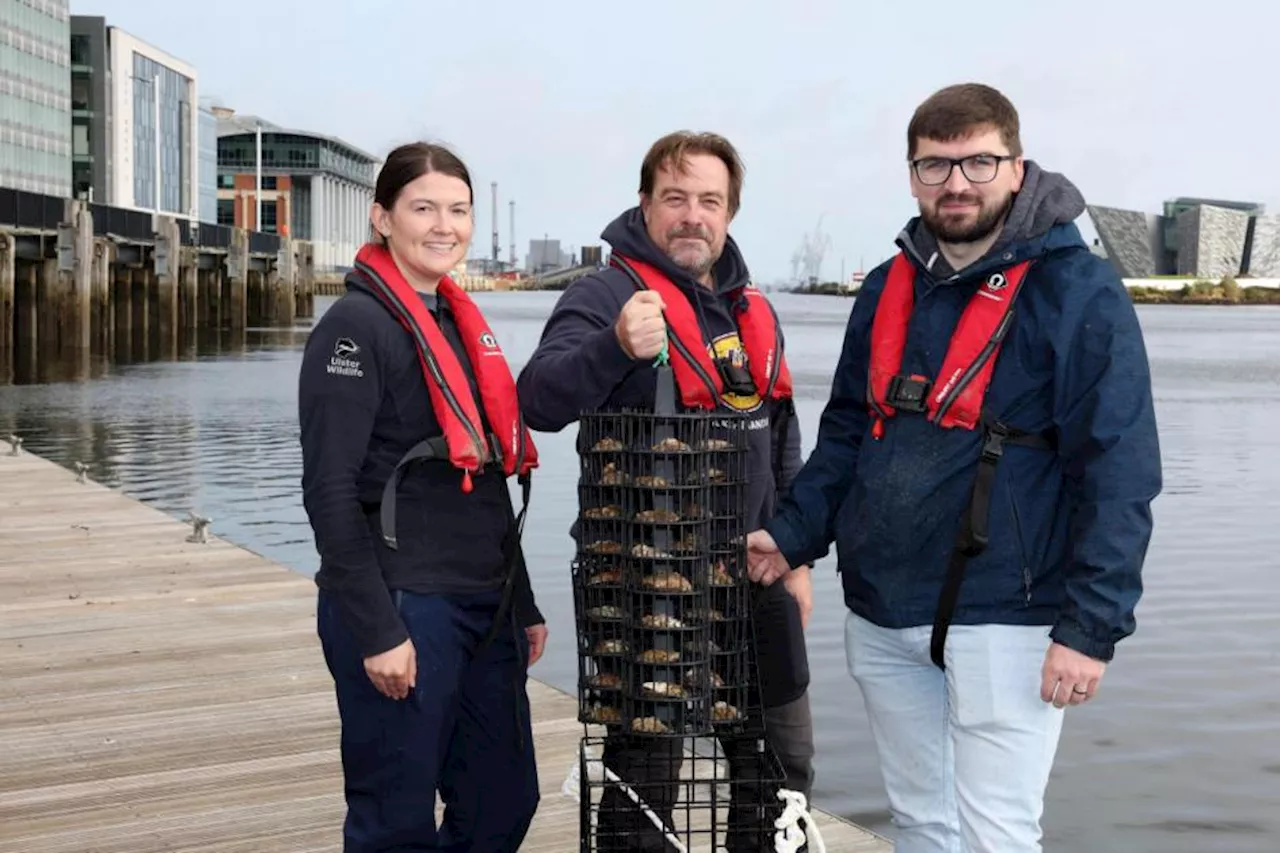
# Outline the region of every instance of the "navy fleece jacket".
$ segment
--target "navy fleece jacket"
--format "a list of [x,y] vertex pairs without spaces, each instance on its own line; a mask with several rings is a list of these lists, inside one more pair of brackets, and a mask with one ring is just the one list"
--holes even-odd
[[[407,467],[397,494],[397,550],[390,549],[381,537],[379,510],[384,485],[404,453],[423,439],[441,434],[415,347],[407,333],[369,290],[357,272],[347,279],[348,292],[324,313],[308,339],[299,376],[299,414],[302,448],[304,501],[321,559],[316,585],[333,592],[364,656],[371,656],[394,647],[409,637],[392,599],[392,590],[465,595],[500,589],[505,577],[502,543],[512,524],[506,477],[491,468],[473,479],[473,492],[460,491],[461,474],[446,461],[420,461]],[[521,551],[517,548],[513,606],[520,627],[541,623]],[[431,296],[422,296],[467,373],[475,395],[475,381],[470,362],[450,313]]]

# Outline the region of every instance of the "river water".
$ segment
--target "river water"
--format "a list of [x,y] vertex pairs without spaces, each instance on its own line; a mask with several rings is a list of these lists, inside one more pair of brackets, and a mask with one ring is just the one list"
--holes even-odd
[[[1069,711],[1046,803],[1047,850],[1257,853],[1280,850],[1280,455],[1280,308],[1140,307],[1153,367],[1167,488],[1155,505],[1156,523],[1136,635],[1122,644],[1095,703]],[[182,344],[175,359],[92,363],[88,381],[0,386],[0,435],[21,434],[28,449],[67,466],[86,461],[92,477],[180,517],[192,510],[214,517],[213,531],[310,576],[317,561],[300,499],[295,395],[296,371],[310,321],[288,330],[251,329],[235,341],[224,335]],[[808,632],[818,756],[815,803],[890,836],[892,831],[860,695],[845,668],[842,598],[832,556],[815,567],[816,610]],[[542,460],[525,535],[534,586],[552,631],[548,651],[532,674],[571,692],[576,679],[567,528],[576,506],[572,429],[538,437]],[[832,297],[777,295],[774,300],[786,330],[806,454],[811,449],[851,301]],[[557,293],[478,294],[478,298],[517,371],[534,347]],[[333,301],[321,298],[317,315]]]

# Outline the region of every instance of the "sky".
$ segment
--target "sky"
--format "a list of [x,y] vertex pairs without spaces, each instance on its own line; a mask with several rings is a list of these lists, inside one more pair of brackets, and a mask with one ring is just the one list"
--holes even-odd
[[[565,248],[599,244],[604,225],[637,201],[640,161],[651,142],[680,128],[721,132],[737,146],[747,166],[741,211],[729,227],[758,282],[789,280],[795,250],[818,226],[831,241],[820,272],[825,281],[873,267],[894,252],[893,238],[917,209],[908,189],[905,130],[914,108],[934,90],[956,82],[981,81],[1002,90],[1020,111],[1025,156],[1075,182],[1089,203],[1158,212],[1164,199],[1182,195],[1255,201],[1280,214],[1280,68],[1275,53],[1280,7],[1255,0],[1176,0],[986,3],[698,0],[610,3],[594,0],[235,0],[189,3],[166,0],[71,0],[72,14],[94,14],[196,67],[200,95],[282,125],[339,137],[379,157],[399,143],[422,139],[449,144],[471,168],[477,197],[473,256],[490,254],[492,215],[490,181],[498,182],[498,231],[504,260],[509,253],[508,200],[516,200],[516,252],[523,263],[530,238],[557,237]],[[1086,215],[1079,223],[1087,241],[1095,235]]]

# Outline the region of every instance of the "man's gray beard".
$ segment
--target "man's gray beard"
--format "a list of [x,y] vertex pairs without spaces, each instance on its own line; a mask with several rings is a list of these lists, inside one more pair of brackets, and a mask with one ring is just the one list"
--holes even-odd
[[694,279],[699,278],[711,270],[717,259],[708,253],[704,260],[693,266],[687,264],[682,262],[672,255],[668,255],[673,264],[690,275]]

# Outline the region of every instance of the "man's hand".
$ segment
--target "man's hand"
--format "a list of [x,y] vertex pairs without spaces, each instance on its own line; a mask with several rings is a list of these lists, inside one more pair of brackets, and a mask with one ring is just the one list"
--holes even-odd
[[1093,697],[1103,676],[1106,664],[1060,644],[1052,643],[1047,651],[1042,669],[1041,699],[1061,709],[1068,705],[1079,705]]
[[385,652],[364,659],[365,671],[377,690],[390,699],[405,699],[416,685],[416,651],[411,641],[407,639],[399,645]]
[[631,359],[652,359],[660,353],[666,340],[667,328],[662,312],[665,306],[660,295],[648,290],[634,293],[624,305],[615,324],[615,333],[622,348]]
[[753,580],[767,586],[790,571],[789,567],[772,536],[766,530],[758,530],[750,533],[747,540],[748,552],[748,575]]
[[524,628],[530,647],[528,666],[532,667],[543,654],[549,632],[545,624],[539,624]]
[[803,628],[807,628],[808,621],[813,608],[813,602],[811,576],[811,566],[804,565],[787,572],[782,581],[786,590],[795,598],[799,606]]

